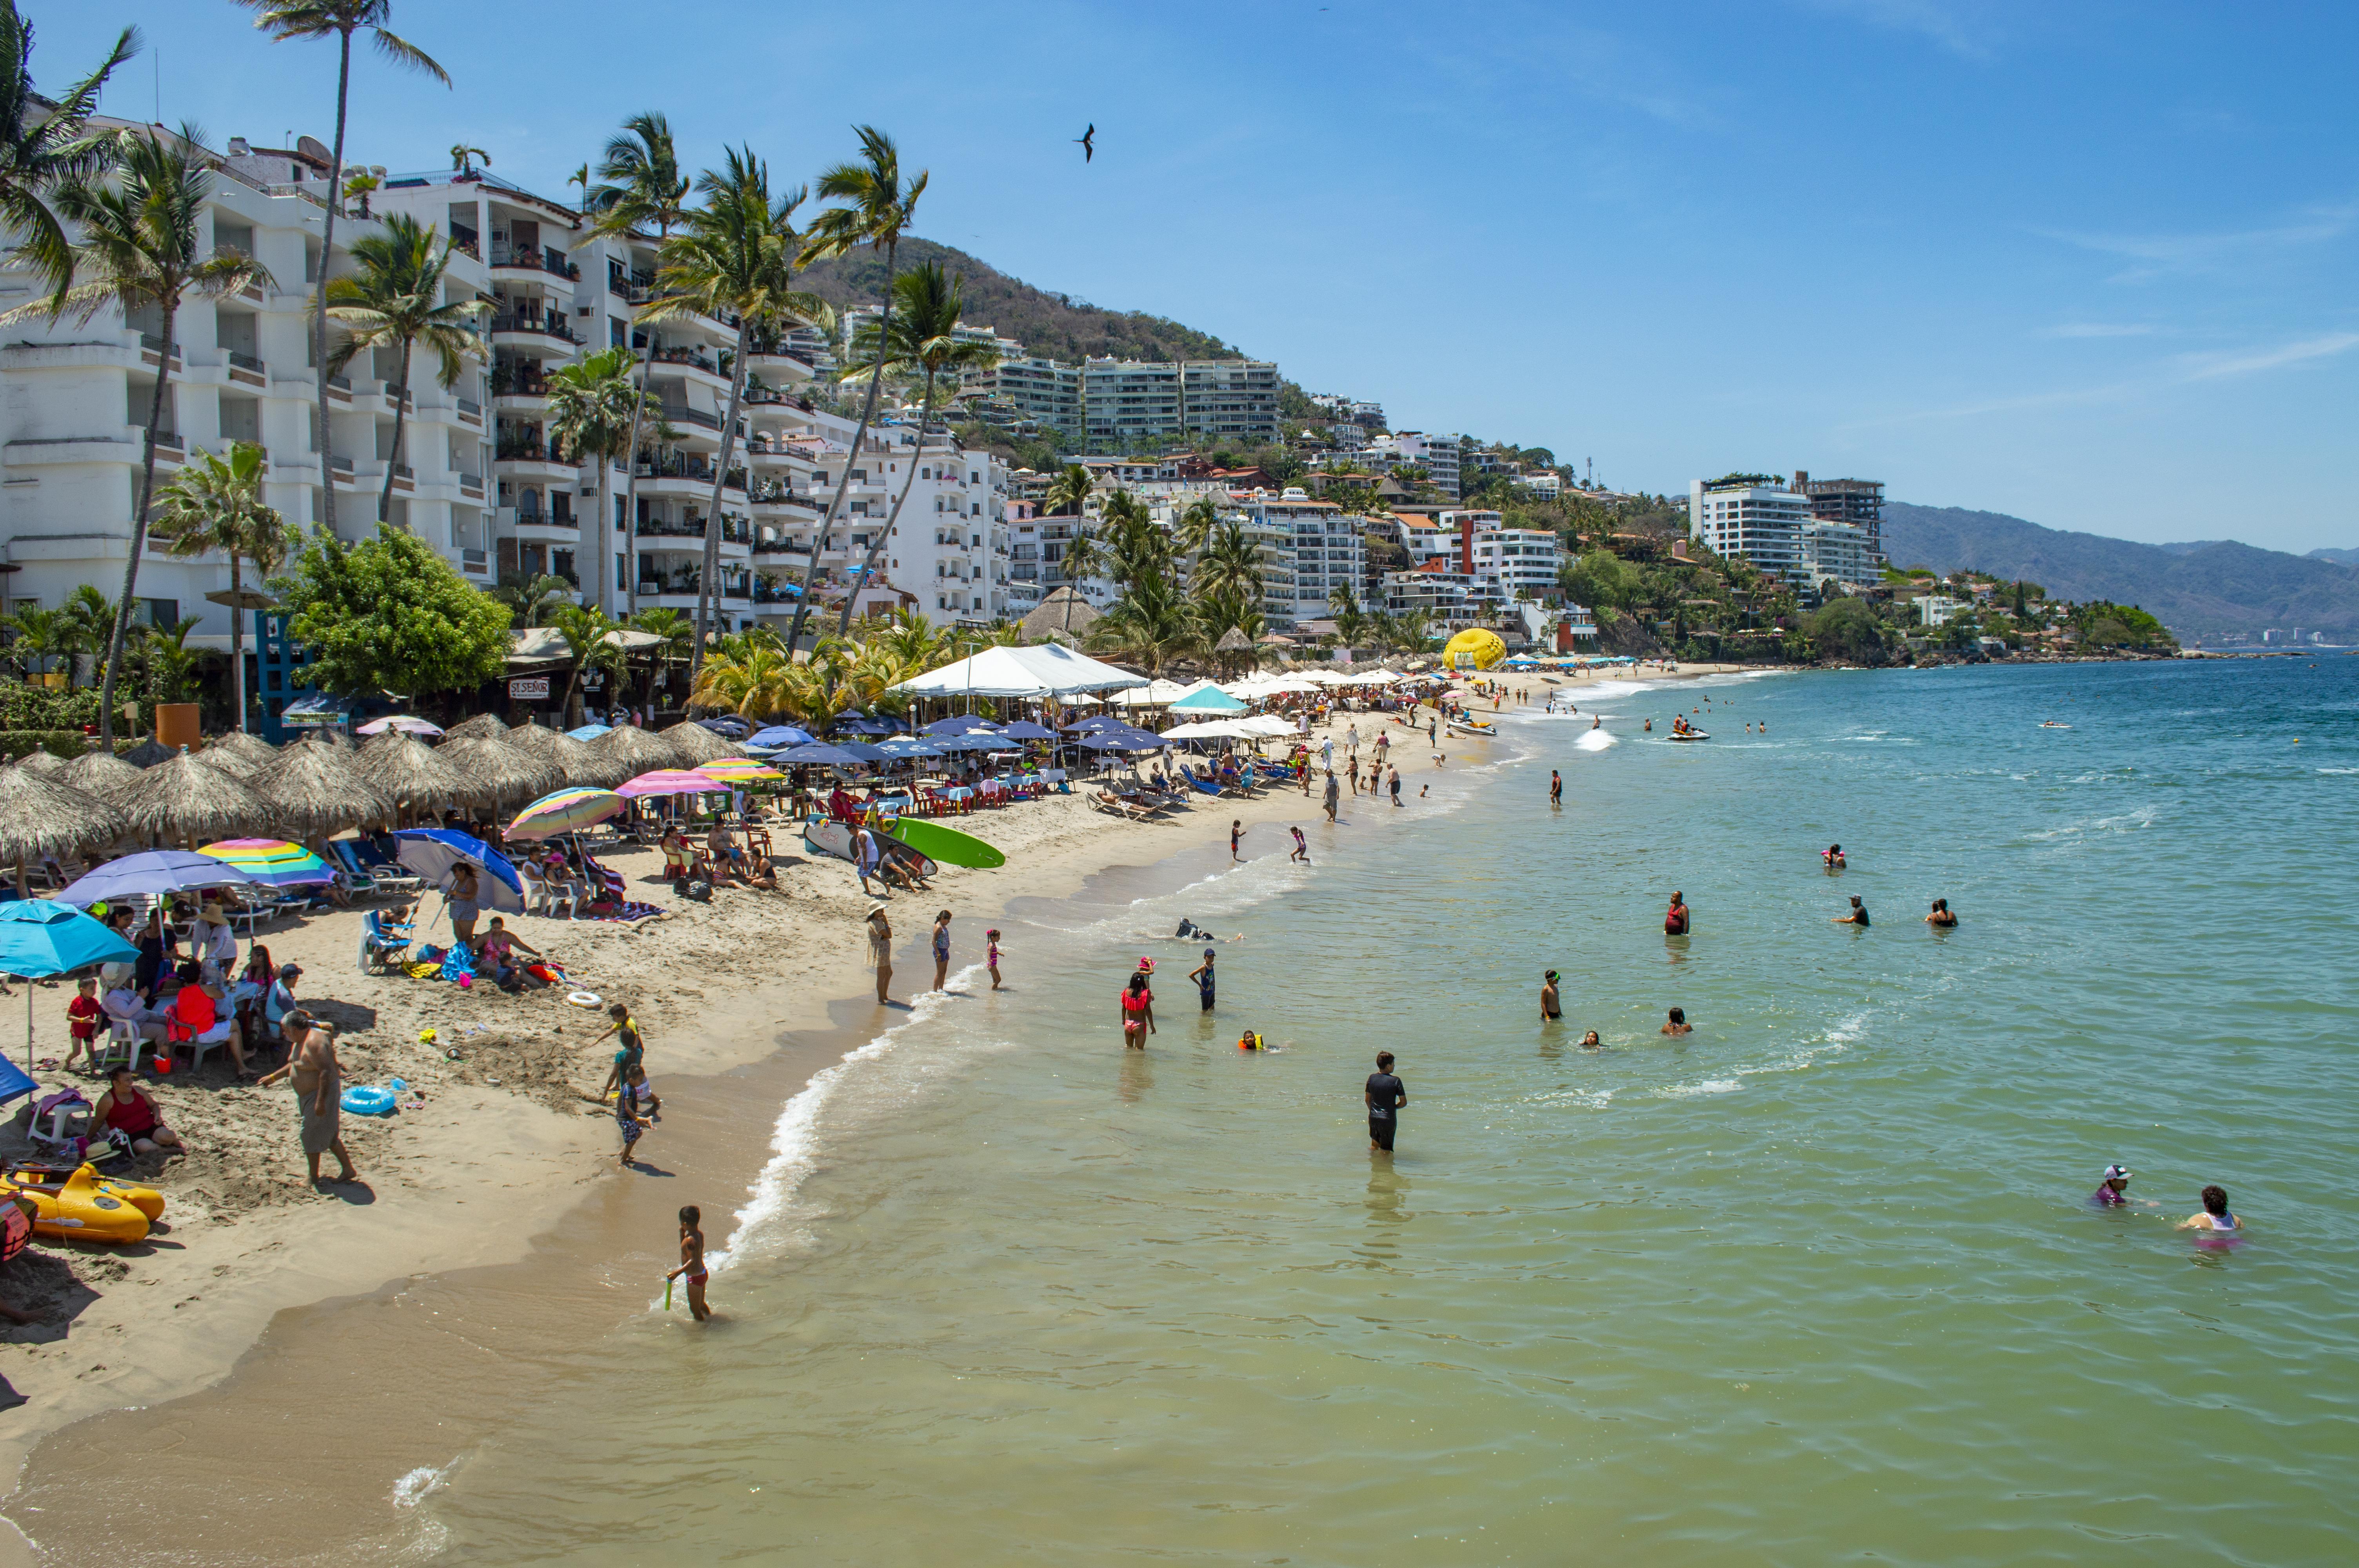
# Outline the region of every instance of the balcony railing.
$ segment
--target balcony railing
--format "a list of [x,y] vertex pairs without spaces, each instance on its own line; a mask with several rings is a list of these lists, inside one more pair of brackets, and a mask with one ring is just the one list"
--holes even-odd
[[688,348],[657,349],[653,356],[655,362],[662,364],[689,365],[717,376],[723,373],[717,362],[699,350]]
[[579,530],[579,519],[571,515],[560,515],[537,510],[527,511],[519,509],[516,517],[516,524],[573,530]]
[[563,260],[554,252],[546,247],[518,247],[495,240],[491,260],[491,265],[530,268],[571,280],[579,280],[579,265]]
[[458,411],[462,416],[481,420],[484,411],[480,404],[465,397],[457,397],[455,401]]
[[556,338],[568,342],[579,342],[564,319],[554,314],[539,315],[519,313],[495,317],[491,324],[492,332],[529,332]]
[[259,374],[265,372],[265,362],[256,355],[235,350],[229,350],[226,355],[231,367]]
[[462,471],[455,475],[462,491],[470,491],[479,495],[484,491],[484,481],[482,476]]
[[347,475],[353,474],[354,470],[353,460],[346,457],[332,456],[329,460],[331,469],[337,472]]
[[562,457],[553,456],[541,440],[511,439],[501,441],[495,449],[496,460],[506,461],[533,461],[570,466]]
[[721,424],[720,416],[680,405],[665,404],[659,406],[660,416],[664,421],[693,425],[718,431]]

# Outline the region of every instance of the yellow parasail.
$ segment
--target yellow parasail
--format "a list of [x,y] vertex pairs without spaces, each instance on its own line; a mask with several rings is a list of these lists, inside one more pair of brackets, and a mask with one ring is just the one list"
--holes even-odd
[[1454,634],[1444,649],[1445,666],[1453,670],[1482,670],[1491,668],[1506,656],[1506,649],[1501,638],[1492,632],[1478,628],[1470,628]]

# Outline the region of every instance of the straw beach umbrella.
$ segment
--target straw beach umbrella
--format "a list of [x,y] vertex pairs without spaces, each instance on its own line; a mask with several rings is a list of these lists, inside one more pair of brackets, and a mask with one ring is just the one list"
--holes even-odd
[[132,766],[144,770],[158,765],[177,754],[174,750],[163,746],[151,737],[124,754],[123,760]]
[[690,768],[706,762],[717,762],[739,755],[729,742],[701,724],[688,721],[659,732],[658,739],[674,747],[681,761],[680,765]]
[[397,808],[421,809],[477,795],[481,784],[464,770],[411,735],[390,730],[371,739],[353,754],[353,766],[361,777]]
[[670,741],[641,728],[626,726],[611,730],[587,744],[601,775],[593,780],[575,780],[611,788],[631,778],[654,770],[686,768],[690,762]]
[[454,740],[473,738],[504,740],[515,731],[495,714],[485,713],[475,716],[451,727],[444,732],[445,740]]
[[517,749],[549,758],[559,764],[569,785],[596,786],[595,779],[603,776],[599,762],[589,743],[575,739],[569,734],[542,726],[527,724],[510,730],[507,741]]
[[288,745],[273,763],[250,782],[274,809],[274,830],[304,839],[324,839],[348,827],[393,819],[395,805],[359,772],[353,752],[310,741]]
[[113,801],[123,787],[141,775],[141,770],[108,752],[93,750],[69,762],[57,776],[59,781],[100,799]]
[[207,746],[202,750],[190,753],[201,762],[230,776],[244,781],[250,780],[261,772],[264,765],[249,756],[215,746]]
[[279,749],[258,737],[244,730],[232,730],[209,743],[206,752],[239,758],[248,764],[245,776],[249,776],[274,762],[279,755]]
[[269,831],[274,816],[270,804],[240,777],[185,752],[145,772],[124,790],[119,801],[132,838],[144,841],[180,842],[191,849],[198,843]]
[[473,736],[446,740],[436,751],[437,758],[465,772],[474,782],[474,788],[462,798],[471,805],[499,805],[530,800],[565,783],[563,768],[553,760],[504,741]]
[[44,777],[58,778],[68,764],[67,761],[38,746],[34,751],[17,760],[15,765]]
[[33,772],[12,766],[0,768],[0,859],[15,862],[19,896],[26,895],[27,863],[49,855],[63,855],[82,845],[109,842],[124,835],[127,825],[124,814],[114,806]]

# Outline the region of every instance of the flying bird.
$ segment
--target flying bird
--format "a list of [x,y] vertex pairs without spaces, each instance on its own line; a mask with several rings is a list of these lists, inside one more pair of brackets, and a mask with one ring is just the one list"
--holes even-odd
[[1085,153],[1085,164],[1093,160],[1093,152],[1094,125],[1093,122],[1088,127],[1083,137],[1073,139],[1080,145],[1083,146]]

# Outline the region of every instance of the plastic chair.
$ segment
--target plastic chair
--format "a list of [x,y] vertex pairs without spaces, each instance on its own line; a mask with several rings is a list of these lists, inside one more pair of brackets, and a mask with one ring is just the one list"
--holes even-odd
[[386,925],[382,911],[371,910],[366,913],[359,946],[358,967],[363,973],[381,972],[397,967],[406,959],[412,939],[407,932]]

